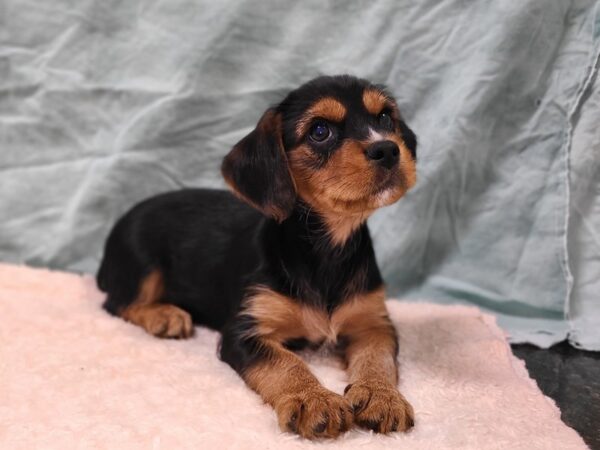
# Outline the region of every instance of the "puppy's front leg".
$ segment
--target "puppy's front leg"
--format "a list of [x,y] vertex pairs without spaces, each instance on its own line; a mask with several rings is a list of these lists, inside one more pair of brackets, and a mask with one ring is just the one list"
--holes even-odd
[[270,356],[264,361],[249,368],[243,373],[243,377],[248,385],[262,396],[265,402],[271,404],[277,413],[279,424],[282,430],[295,432],[306,438],[325,437],[335,437],[349,429],[352,422],[352,410],[348,401],[343,397],[323,387],[300,358],[277,343],[268,343]]
[[341,308],[338,314],[343,318],[341,332],[348,340],[345,355],[350,382],[345,391],[345,396],[352,404],[354,411],[354,420],[360,426],[377,432],[386,433],[394,431],[406,431],[414,425],[414,413],[412,407],[397,389],[398,371],[396,359],[398,348],[396,332],[390,320],[385,307],[383,290],[379,290],[358,298]]
[[346,398],[323,387],[301,359],[282,344],[286,339],[294,336],[301,337],[306,331],[302,321],[302,313],[299,306],[279,294],[264,290],[248,300],[244,311],[233,320],[224,328],[221,343],[221,358],[228,363],[240,374],[247,384],[275,409],[281,430],[297,433],[305,438],[336,437],[350,428],[353,416],[351,405]]

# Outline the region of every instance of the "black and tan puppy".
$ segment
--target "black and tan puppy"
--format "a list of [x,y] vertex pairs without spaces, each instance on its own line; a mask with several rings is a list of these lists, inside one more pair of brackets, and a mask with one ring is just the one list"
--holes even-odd
[[[279,105],[266,111],[253,131],[240,141],[223,160],[222,173],[235,194],[217,190],[193,189],[163,194],[140,203],[119,220],[109,236],[98,278],[98,286],[108,294],[104,308],[157,336],[176,338],[191,337],[194,323],[221,330],[220,357],[241,375],[245,382],[275,409],[281,428],[309,438],[338,436],[353,424],[384,433],[411,428],[413,424],[413,409],[398,391],[397,336],[386,310],[384,289],[365,221],[375,209],[396,202],[415,182],[416,138],[401,117],[394,99],[380,87],[350,76],[320,77],[291,92]],[[316,348],[325,344],[336,350],[347,366],[349,382],[343,396],[324,388],[294,351],[303,347]]]

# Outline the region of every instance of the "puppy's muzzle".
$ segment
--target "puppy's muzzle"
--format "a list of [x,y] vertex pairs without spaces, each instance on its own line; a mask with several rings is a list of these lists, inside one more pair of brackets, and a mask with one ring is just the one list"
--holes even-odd
[[381,141],[371,144],[366,151],[366,155],[368,159],[377,165],[387,169],[391,169],[398,164],[399,158],[399,149],[396,143],[392,141]]

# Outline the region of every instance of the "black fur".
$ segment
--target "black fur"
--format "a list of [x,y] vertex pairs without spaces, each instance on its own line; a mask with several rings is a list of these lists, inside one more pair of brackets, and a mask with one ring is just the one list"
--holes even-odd
[[[335,77],[325,76],[314,79],[293,91],[279,104],[275,110],[283,115],[283,141],[285,149],[290,149],[297,145],[303,136],[298,138],[294,131],[299,117],[318,99],[325,96],[336,98],[346,105],[352,114],[336,131],[341,135],[329,146],[331,150],[335,150],[335,145],[345,138],[364,139],[368,136],[368,127],[379,128],[376,117],[365,118],[369,116],[362,101],[363,91],[368,87],[374,87],[386,94],[391,103],[395,105],[395,100],[386,91],[384,86],[372,84],[366,80],[344,75]],[[398,125],[410,151],[416,158],[416,136],[400,116]],[[318,150],[321,157],[320,165],[315,168],[322,167],[333,152]]]
[[255,129],[250,134],[243,138],[225,158],[222,165],[222,172],[231,185],[236,186],[238,192],[243,198],[265,214],[274,216],[279,222],[290,214],[294,206],[295,200],[295,194],[293,182],[288,168],[280,131],[281,126],[280,119],[276,112],[270,109],[263,116]]
[[[295,299],[331,310],[353,292],[369,292],[379,287],[382,281],[375,259],[367,226],[363,225],[342,248],[330,246],[321,232],[323,225],[316,215],[308,213],[305,206],[298,203],[291,216],[280,224],[264,216],[226,191],[203,189],[189,189],[160,195],[140,203],[118,221],[108,239],[102,264],[98,273],[98,286],[108,294],[104,307],[114,315],[134,301],[141,279],[155,269],[160,269],[165,281],[165,301],[188,311],[195,322],[222,331],[221,357],[237,370],[247,366],[260,356],[254,341],[242,338],[254,324],[249,319],[236,316],[247,289],[256,285],[264,285]],[[366,271],[363,285],[355,285],[357,271]]]
[[416,152],[417,144],[417,140],[416,136],[412,130],[407,126],[405,122],[401,120],[399,123],[401,134],[405,143],[407,147],[410,151],[412,156],[416,161],[417,155],[417,150]]
[[[109,313],[117,314],[133,302],[144,277],[156,269],[163,275],[165,291],[162,301],[173,304],[189,312],[195,322],[221,331],[220,357],[239,372],[268,355],[255,338],[248,338],[248,333],[256,325],[251,317],[238,315],[248,290],[257,285],[263,285],[292,298],[331,311],[351,296],[372,291],[381,286],[382,280],[377,266],[367,225],[359,227],[343,245],[333,245],[323,231],[325,227],[322,218],[296,197],[286,163],[285,151],[297,144],[294,125],[300,114],[318,98],[325,95],[341,98],[351,111],[358,110],[365,116],[361,96],[368,82],[350,77],[324,77],[315,80],[292,92],[281,104],[264,115],[257,128],[239,143],[225,160],[222,172],[238,190],[237,194],[252,205],[253,208],[225,190],[191,189],[159,195],[137,205],[117,222],[107,241],[103,260],[97,276],[98,286],[108,294],[104,306]],[[376,118],[359,120],[359,115],[350,115],[339,135],[363,139],[369,126],[377,127]],[[415,153],[417,143],[411,130],[402,122],[402,134],[407,137],[407,146]],[[299,342],[289,344],[313,346],[319,343]],[[279,130],[284,138],[278,139],[272,134]]]

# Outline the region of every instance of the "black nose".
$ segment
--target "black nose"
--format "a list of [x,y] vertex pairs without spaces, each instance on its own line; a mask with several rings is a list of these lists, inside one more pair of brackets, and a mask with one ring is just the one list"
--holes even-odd
[[398,163],[399,157],[399,149],[396,143],[389,141],[378,141],[367,148],[366,157],[384,168],[390,169]]

